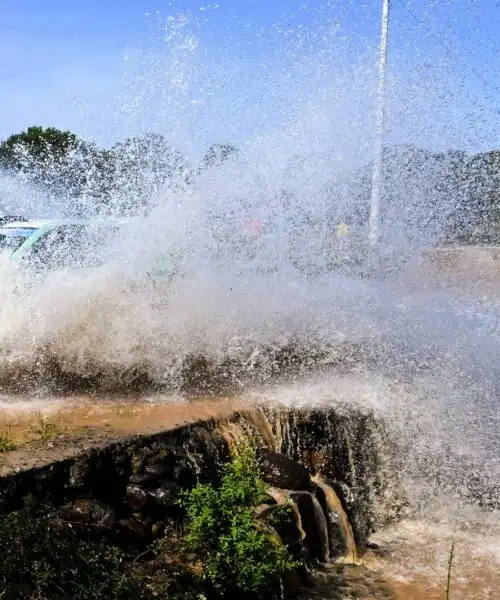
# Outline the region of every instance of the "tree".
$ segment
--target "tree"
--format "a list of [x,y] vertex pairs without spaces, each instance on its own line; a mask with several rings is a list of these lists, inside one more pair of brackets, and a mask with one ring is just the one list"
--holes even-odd
[[206,169],[215,166],[219,166],[227,160],[233,155],[237,152],[236,148],[229,144],[222,144],[218,143],[212,145],[205,154],[202,163],[202,169]]
[[188,167],[186,159],[176,150],[172,147],[162,135],[154,134],[146,134],[141,136],[131,137],[115,145],[110,151],[109,160],[113,164],[115,194],[121,198],[120,203],[125,210],[143,210],[147,212],[158,200],[160,194],[169,191],[178,192],[185,184],[187,179]]
[[67,195],[72,198],[72,211],[82,215],[109,213],[116,195],[116,168],[113,153],[109,150],[103,150],[93,145],[89,145],[73,159],[69,166],[70,170],[65,177]]
[[498,241],[500,237],[500,151],[491,151],[473,156],[468,162],[464,176],[464,196],[461,209],[464,232],[468,240],[480,242],[489,242]]
[[[463,199],[466,166],[469,158],[465,152],[458,151],[434,152],[408,145],[399,145],[384,149],[384,159],[383,166],[384,180],[380,210],[380,217],[383,239],[387,239],[389,243],[395,243],[397,239],[406,245],[410,242],[409,250],[417,245],[440,242],[444,236],[455,230],[463,220],[458,207],[464,206]],[[366,228],[368,224],[370,209],[370,196],[372,181],[372,165],[368,164],[355,172],[348,184],[349,192],[353,199],[349,218]]]
[[50,127],[45,129],[42,127],[34,126],[21,133],[12,135],[0,144],[0,164],[5,167],[19,170],[32,168],[37,164],[60,163],[66,161],[71,154],[80,148],[83,143],[73,133]]
[[179,191],[187,180],[187,164],[183,156],[169,145],[162,135],[152,134],[128,138],[109,149],[100,149],[95,144],[82,141],[73,133],[53,128],[31,127],[22,133],[13,135],[0,144],[0,167],[21,175],[31,183],[46,190],[52,195],[59,195],[68,199],[67,212],[82,214],[108,213],[131,214],[147,211],[157,202],[160,193],[168,191]]
[[44,188],[52,194],[65,195],[69,193],[75,194],[81,184],[83,160],[87,160],[90,155],[96,151],[95,146],[81,140],[73,133],[54,128],[30,127],[26,131],[11,136],[0,144],[0,166],[16,173],[22,174],[30,183]]

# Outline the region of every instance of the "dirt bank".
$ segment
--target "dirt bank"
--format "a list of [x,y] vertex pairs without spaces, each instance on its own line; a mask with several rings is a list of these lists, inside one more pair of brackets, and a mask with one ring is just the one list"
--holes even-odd
[[0,406],[0,449],[2,439],[7,451],[0,452],[0,475],[16,470],[42,466],[53,461],[69,458],[80,452],[130,435],[149,434],[165,431],[189,422],[227,417],[244,404],[242,399],[237,401],[229,398],[210,399],[200,398],[190,401],[158,397],[117,399],[83,396],[64,399],[45,397],[43,403],[13,402]]

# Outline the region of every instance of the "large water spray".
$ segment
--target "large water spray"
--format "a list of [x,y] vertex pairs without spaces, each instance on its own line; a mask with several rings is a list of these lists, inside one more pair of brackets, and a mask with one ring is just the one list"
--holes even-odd
[[[405,453],[404,467],[410,478],[466,487],[472,468],[484,485],[462,496],[484,506],[498,483],[498,357],[498,307],[431,291],[408,274],[426,251],[441,241],[456,203],[442,176],[440,189],[434,185],[444,165],[428,167],[406,148],[387,152],[390,186],[383,211],[381,250],[376,264],[367,260],[367,176],[373,142],[374,46],[342,34],[346,9],[329,5],[292,25],[286,19],[273,28],[245,34],[255,46],[248,59],[232,53],[231,36],[239,28],[237,20],[217,49],[200,34],[200,20],[182,14],[162,21],[163,40],[155,39],[146,51],[130,55],[120,94],[97,105],[87,122],[116,136],[153,132],[164,135],[191,165],[175,186],[148,186],[149,213],[127,221],[105,247],[105,264],[92,270],[50,272],[41,281],[5,262],[1,268],[0,311],[0,384],[3,389],[39,394],[44,388],[85,386],[118,390],[135,386],[201,390],[207,392],[258,390],[264,396],[297,403],[318,398],[361,403],[388,418]],[[391,108],[397,116],[395,142],[419,143],[431,132],[432,114],[439,114],[441,91],[426,79],[424,100],[413,83],[394,95]],[[85,207],[85,198],[50,197],[41,189],[6,175],[0,179],[5,209],[32,217],[57,216]],[[335,262],[337,224],[349,223],[356,243],[346,267]],[[231,143],[238,149],[224,161],[202,166],[200,157],[213,142]],[[177,266],[174,277],[151,277],[151,265],[161,259]],[[118,217],[128,190],[125,185],[106,205]],[[426,106],[418,141],[405,135],[416,130],[415,106]],[[341,394],[332,372],[340,366],[350,382]],[[255,219],[263,225],[257,236],[249,225]],[[452,77],[443,63],[441,80]],[[408,161],[418,161],[409,176]],[[403,114],[411,126],[401,126]]]

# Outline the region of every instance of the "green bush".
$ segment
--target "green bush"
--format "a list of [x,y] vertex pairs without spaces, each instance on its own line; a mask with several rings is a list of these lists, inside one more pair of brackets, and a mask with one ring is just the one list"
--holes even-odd
[[127,568],[124,554],[117,548],[100,543],[92,543],[78,538],[71,527],[55,514],[33,514],[32,510],[25,510],[10,514],[0,520],[0,547],[1,551],[0,572],[0,599],[5,600],[60,600],[70,598],[74,600],[143,600],[149,598],[139,580],[135,580],[133,574]]
[[[220,486],[200,485],[182,494],[181,501],[188,517],[185,536],[173,526],[165,537],[137,556],[132,556],[103,541],[84,539],[52,508],[37,509],[35,502],[27,501],[25,510],[10,514],[0,519],[0,600],[154,600],[189,600],[263,598],[281,597],[281,584],[283,575],[296,566],[282,542],[274,531],[272,519],[266,524],[256,520],[254,508],[266,499],[266,487],[260,477],[259,465],[253,449],[245,447],[233,460],[222,467]],[[273,517],[279,520],[287,517],[286,510],[277,510]]]
[[255,520],[253,508],[264,501],[267,489],[260,477],[259,465],[254,450],[245,446],[232,461],[224,465],[220,484],[217,488],[209,484],[200,485],[183,494],[181,502],[186,511],[188,526],[184,541],[187,549],[197,554],[202,559],[202,578],[213,595],[224,598],[259,597],[271,598],[281,596],[281,577],[296,566],[288,551],[276,534]]

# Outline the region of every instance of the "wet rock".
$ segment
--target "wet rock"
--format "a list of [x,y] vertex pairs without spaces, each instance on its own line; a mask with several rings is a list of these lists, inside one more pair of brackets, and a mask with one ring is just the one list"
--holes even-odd
[[272,431],[279,433],[281,451],[290,458],[310,467],[312,473],[320,473],[330,480],[338,481],[348,486],[354,497],[354,501],[350,503],[348,512],[358,544],[363,546],[369,535],[378,528],[395,521],[401,516],[399,509],[402,503],[402,488],[399,484],[400,474],[396,459],[398,451],[386,427],[372,412],[345,407],[340,410],[323,408],[308,410],[265,409]]
[[309,553],[304,541],[305,537],[305,533],[301,525],[301,518],[299,513],[297,507],[291,504],[262,505],[256,509],[258,514],[258,518],[270,525],[278,535],[295,560],[309,560]]
[[[358,545],[365,543],[369,535],[393,509],[395,495],[390,491],[398,488],[398,471],[389,465],[392,449],[386,441],[390,438],[371,416],[364,416],[348,409],[288,410],[265,410],[266,424],[261,419],[250,419],[246,413],[235,413],[227,422],[244,437],[250,434],[270,448],[280,449],[283,454],[267,451],[261,453],[264,478],[284,499],[266,498],[260,514],[264,520],[272,516],[271,506],[285,502],[292,493],[303,518],[279,530],[280,536],[293,547],[295,556],[306,555],[322,561],[340,551],[338,530],[335,522],[329,522],[326,510],[321,511],[321,497],[312,499],[313,488],[310,473],[321,472],[334,488],[346,511]],[[176,500],[179,488],[189,488],[199,482],[218,482],[220,464],[229,457],[229,434],[220,420],[201,422],[167,431],[106,442],[101,446],[85,450],[79,455],[19,473],[10,472],[0,479],[0,511],[6,512],[23,506],[25,497],[31,493],[39,503],[51,502],[54,506],[73,505],[75,498],[97,498],[103,505],[81,503],[74,520],[92,521],[103,527],[113,520],[106,510],[116,511],[118,518],[140,513],[133,518],[122,520],[120,526],[125,539],[139,539],[160,533],[163,523],[178,525]],[[485,488],[468,470],[468,496],[481,497],[485,506],[494,506],[499,496],[494,487]]]
[[157,482],[157,487],[153,489],[145,489],[138,485],[128,485],[126,493],[125,502],[129,509],[134,512],[140,512],[144,514],[150,514],[159,517],[171,516],[177,518],[179,511],[177,507],[177,501],[181,488],[178,484],[172,481],[166,481],[164,482]]
[[153,523],[153,524],[151,528],[151,533],[152,537],[156,539],[164,536],[166,528],[165,523],[161,521],[160,521]]
[[63,508],[63,515],[66,520],[70,521],[74,524],[78,524],[85,527],[94,526],[99,529],[106,529],[111,527],[116,517],[115,511],[108,505],[96,499],[77,499],[74,503]]
[[311,489],[311,483],[309,470],[298,463],[282,454],[265,450],[261,452],[260,456],[261,464],[262,479],[271,486],[291,490],[307,490]]
[[172,473],[172,469],[165,465],[157,462],[150,464],[146,464],[144,470],[146,475],[151,476],[157,479],[168,478]]
[[135,451],[131,458],[131,467],[133,475],[142,473],[144,469],[144,464],[146,459],[143,454],[143,453],[139,451]]
[[137,485],[145,489],[153,489],[159,486],[159,481],[157,477],[153,475],[148,473],[143,472],[141,473],[136,473],[131,476],[129,480],[129,484],[133,485]]
[[69,475],[68,487],[73,488],[81,488],[85,486],[89,466],[88,462],[88,458],[86,454],[85,454],[76,458],[70,468]]
[[260,518],[264,520],[267,519],[270,514],[272,514],[275,505],[270,505],[266,503],[263,503],[255,508],[254,513],[257,518]]
[[136,472],[136,476],[141,475],[147,475],[157,479],[157,481],[166,480],[173,480],[179,483],[183,487],[190,487],[196,484],[201,473],[205,476],[209,475],[208,468],[205,472],[202,465],[197,465],[197,457],[194,452],[188,452],[181,444],[173,451],[163,449],[159,449],[156,455],[149,456]]
[[172,481],[167,481],[162,483],[160,487],[149,492],[150,497],[157,507],[168,509],[176,505],[179,494],[181,490],[179,485]]
[[292,597],[296,596],[300,591],[303,584],[302,580],[301,575],[297,570],[293,570],[285,573],[282,580],[283,588],[283,593],[284,597]]
[[321,562],[327,562],[329,559],[329,550],[328,527],[326,518],[318,499],[312,493],[305,491],[291,491],[289,495],[291,500],[295,503],[299,511],[302,523],[302,528],[306,535],[304,540],[311,557]]
[[369,537],[376,529],[371,512],[371,506],[368,499],[362,498],[357,498],[349,507],[348,514],[356,542],[360,547],[364,548],[368,542]]
[[278,502],[271,494],[266,494],[261,504],[254,509],[255,514],[257,518],[261,517],[264,519],[269,515],[278,504]]
[[129,508],[133,511],[147,512],[151,508],[152,500],[149,492],[141,487],[137,485],[128,485],[126,492],[125,501]]
[[275,498],[271,495],[270,494],[266,494],[263,499],[262,502],[263,505],[267,505],[269,506],[278,504]]
[[372,502],[366,496],[366,490],[357,490],[355,491],[343,482],[327,479],[327,483],[332,488],[339,499],[350,523],[356,544],[360,547],[364,548],[368,542],[369,536],[374,532],[372,509]]

